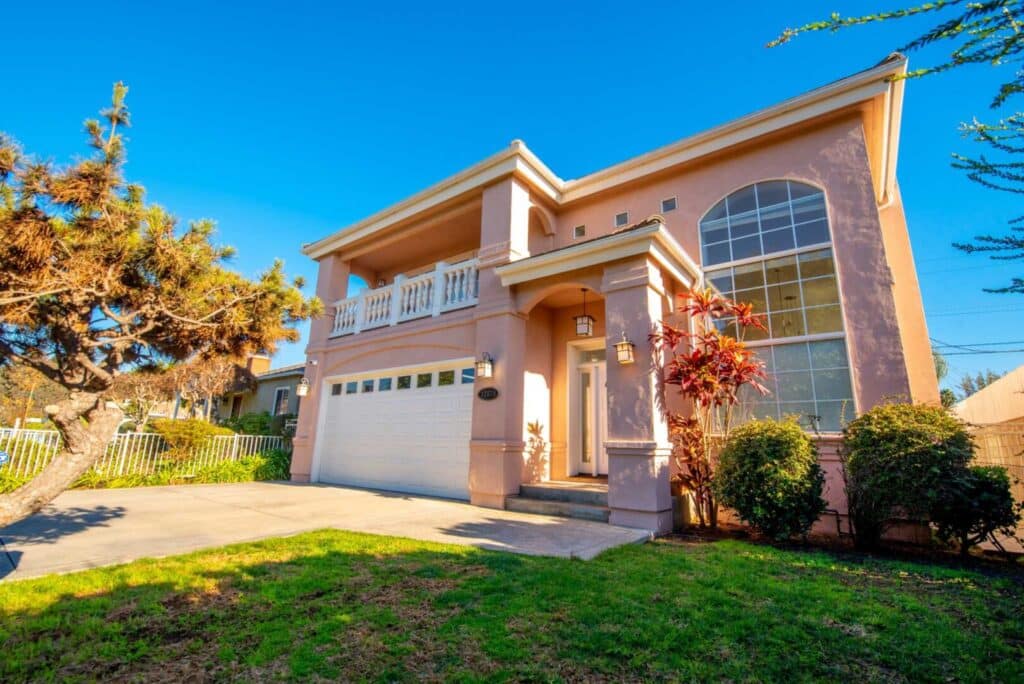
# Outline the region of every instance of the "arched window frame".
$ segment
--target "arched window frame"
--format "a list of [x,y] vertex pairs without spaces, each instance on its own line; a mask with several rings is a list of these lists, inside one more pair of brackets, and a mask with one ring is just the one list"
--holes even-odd
[[[744,397],[753,417],[799,414],[807,428],[831,433],[840,430],[839,417],[852,418],[856,409],[839,278],[832,249],[832,228],[825,189],[796,179],[766,179],[738,187],[721,198],[698,221],[701,264],[707,282],[740,301],[754,299],[772,332],[747,340],[749,346],[756,349],[769,370],[772,395],[762,400],[759,396]],[[785,287],[794,293],[800,307],[775,311],[771,290],[781,293]],[[761,205],[762,186],[769,197],[780,197],[780,183],[785,183],[786,201]],[[758,264],[763,284],[745,285],[738,280],[741,272],[756,277]],[[794,275],[772,282],[769,268],[774,263],[782,266],[773,271],[791,270]],[[806,279],[804,264],[823,264],[826,251],[831,272],[817,272],[808,267]],[[814,300],[808,293],[808,286],[826,293],[824,303]],[[791,323],[796,334],[775,334],[776,325],[783,329]],[[728,250],[728,260],[721,260],[723,243]],[[815,327],[830,328],[823,332],[810,332]],[[733,201],[737,202],[740,211],[731,212]],[[780,220],[783,213],[788,214],[789,222]],[[788,229],[789,239],[779,239]],[[834,287],[834,299],[827,281]]]

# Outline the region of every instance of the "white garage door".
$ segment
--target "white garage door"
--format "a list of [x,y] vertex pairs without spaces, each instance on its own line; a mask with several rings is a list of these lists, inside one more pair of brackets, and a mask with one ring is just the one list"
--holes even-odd
[[468,499],[469,447],[473,398],[473,359],[464,359],[439,365],[387,371],[332,380],[327,388],[319,447],[319,481],[323,482],[464,499]]

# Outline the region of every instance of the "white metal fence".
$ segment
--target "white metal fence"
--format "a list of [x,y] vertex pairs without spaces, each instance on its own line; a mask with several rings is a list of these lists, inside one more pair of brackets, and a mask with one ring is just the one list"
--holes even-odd
[[[187,475],[201,468],[225,461],[233,461],[272,449],[286,448],[284,438],[277,436],[247,435],[224,435],[212,437],[186,458],[173,461],[167,457],[168,445],[160,435],[153,433],[119,433],[108,445],[104,454],[93,467],[93,471],[110,476],[138,474],[152,474],[162,467],[173,466],[179,473]],[[59,450],[61,442],[58,431],[0,428],[0,451],[5,451],[11,458],[5,468],[10,474],[19,477],[33,475],[39,472]]]

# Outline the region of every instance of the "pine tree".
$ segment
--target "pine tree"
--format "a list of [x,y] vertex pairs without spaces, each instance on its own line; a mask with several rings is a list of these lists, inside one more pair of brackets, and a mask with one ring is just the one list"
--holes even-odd
[[225,267],[234,250],[212,244],[213,222],[200,220],[179,231],[176,219],[161,207],[146,203],[142,186],[126,182],[123,173],[125,153],[121,131],[130,124],[124,101],[128,89],[121,83],[114,85],[112,106],[101,113],[107,124],[92,120],[85,123],[93,155],[62,169],[26,156],[8,136],[0,136],[0,363],[28,366],[71,392],[69,397],[45,408],[62,437],[63,448],[31,482],[0,498],[0,528],[39,510],[93,465],[117,430],[124,411],[108,401],[117,376],[145,364],[272,351],[280,341],[299,339],[294,323],[321,313],[321,303],[301,295],[301,282],[288,283],[279,261],[253,281]]

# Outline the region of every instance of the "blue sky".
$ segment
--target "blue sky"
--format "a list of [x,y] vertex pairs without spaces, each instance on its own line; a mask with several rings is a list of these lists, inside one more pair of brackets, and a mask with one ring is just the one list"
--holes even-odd
[[[235,268],[253,275],[280,256],[290,272],[315,282],[315,264],[300,254],[299,247],[421,189],[521,138],[562,178],[573,178],[715,125],[874,64],[925,24],[918,20],[830,35],[808,35],[773,51],[763,46],[783,28],[820,18],[833,10],[856,14],[905,3],[835,1],[824,3],[364,3],[352,6],[297,2],[45,4],[11,3],[4,9],[5,81],[0,93],[0,129],[13,135],[32,153],[61,162],[86,153],[80,122],[107,104],[113,81],[126,81],[134,124],[130,133],[128,175],[183,220],[207,217],[218,221],[218,241],[238,247]],[[899,173],[932,336],[946,343],[1022,349],[1024,344],[992,345],[1024,339],[1024,298],[982,293],[982,286],[999,286],[1024,267],[960,254],[949,245],[1024,212],[1015,198],[978,188],[948,166],[951,151],[971,151],[956,129],[960,120],[995,117],[986,107],[1004,71],[979,66],[907,85]],[[986,367],[1004,371],[1024,362],[1024,353],[949,356],[951,379]],[[274,365],[301,362],[303,344],[282,347]],[[942,56],[935,52],[910,54],[912,67]]]

